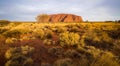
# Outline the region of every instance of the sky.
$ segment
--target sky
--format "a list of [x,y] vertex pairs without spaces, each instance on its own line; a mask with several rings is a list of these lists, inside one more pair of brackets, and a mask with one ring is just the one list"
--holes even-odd
[[5,19],[13,21],[35,21],[36,16],[40,14],[56,14],[60,13],[73,14],[77,15],[82,16],[83,20],[86,21],[86,20],[91,21],[104,21],[108,20],[106,21],[115,20],[120,20],[120,0],[0,0],[0,20],[3,19]]

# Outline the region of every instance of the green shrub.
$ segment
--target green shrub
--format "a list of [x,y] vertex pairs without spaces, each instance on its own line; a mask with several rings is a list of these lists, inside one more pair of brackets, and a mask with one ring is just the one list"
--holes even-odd
[[48,39],[46,39],[42,42],[46,45],[51,45],[52,44],[52,40]]
[[67,28],[65,27],[55,27],[57,28],[56,31],[58,33],[63,33],[67,31]]
[[65,56],[71,58],[80,58],[81,56],[81,54],[75,50],[74,49],[70,49],[65,52],[64,53]]
[[43,42],[45,45],[56,45],[56,41],[49,39],[44,39]]
[[83,25],[81,24],[76,24],[75,26],[81,29],[83,29]]
[[61,57],[63,56],[63,48],[59,47],[53,47],[48,49],[48,53],[54,56]]
[[42,39],[44,38],[45,32],[41,29],[37,30],[33,30],[35,31],[33,33],[35,37]]
[[11,21],[5,20],[0,20],[0,23],[6,23],[7,21],[7,23]]
[[10,59],[15,56],[18,55],[18,54],[27,56],[27,57],[32,55],[32,54],[34,50],[34,48],[32,47],[30,47],[26,45],[26,46],[17,47],[8,49],[5,54],[5,57],[8,59]]
[[45,14],[41,14],[36,17],[37,22],[47,22],[49,17],[49,15]]
[[30,57],[32,56],[34,49],[33,47],[25,46],[20,46],[22,47],[17,47],[8,49],[5,54],[5,58],[8,59],[8,60],[5,65],[6,66],[32,66],[33,62],[33,61]]
[[78,44],[79,44],[80,37],[79,34],[75,33],[70,32],[72,33],[66,32],[65,33],[61,33],[59,36],[59,42],[61,46],[74,46]]
[[[5,45],[6,37],[4,37],[4,36],[0,34],[0,45],[1,45]],[[3,46],[1,46],[1,47],[2,47]]]
[[81,29],[76,26],[74,24],[72,28],[70,28],[70,32],[76,32],[74,33],[81,31],[79,30]]
[[113,44],[113,39],[109,37],[107,33],[103,32],[99,31],[101,32],[96,32],[93,30],[91,31],[89,31],[85,33],[82,37],[83,43],[85,43],[85,44],[97,47],[97,48],[106,49],[108,50],[112,48]]
[[104,52],[104,53],[93,61],[90,65],[91,66],[119,66],[120,65],[117,60],[116,60],[114,55],[112,53],[108,52]]
[[45,33],[45,38],[50,39],[53,37],[53,33],[52,30],[46,30]]
[[0,20],[0,26],[2,26],[2,27],[7,25],[11,22],[10,21],[6,20]]
[[2,34],[6,37],[10,37],[19,38],[21,34],[20,30],[10,30],[5,32]]
[[9,30],[9,29],[4,28],[0,28],[0,34],[1,34]]
[[79,60],[74,61],[74,66],[91,66],[88,64],[90,63],[88,58],[87,60],[85,57],[83,58],[79,58]]
[[57,60],[54,64],[54,66],[74,66],[73,63],[73,61],[69,58],[64,58],[66,59],[61,59]]
[[117,39],[114,43],[114,45],[111,51],[117,56],[118,56],[119,62],[120,60],[120,38],[118,41]]
[[102,52],[102,50],[98,49],[93,46],[85,46],[85,53],[93,57],[94,58],[98,57]]
[[[78,60],[82,62],[78,62],[79,64],[83,64],[84,61],[86,61],[87,66],[89,65],[89,66],[119,66],[119,64],[117,58],[111,52],[108,52],[108,51],[103,51],[103,50],[101,50],[94,47],[94,46],[85,46],[84,48],[81,49],[79,49],[79,51],[82,55],[85,55],[85,57],[82,58],[82,59],[85,59],[84,61]],[[87,58],[87,59],[86,59]]]
[[120,39],[120,28],[116,30],[110,30],[106,31],[111,38],[116,39]]
[[32,66],[33,62],[34,61],[30,58],[28,58],[26,57],[21,55],[17,55],[17,56],[8,61],[5,65],[6,66]]
[[27,29],[21,28],[17,28],[19,29],[15,29],[13,30],[17,30],[22,34],[32,34],[33,30],[29,28]]
[[23,34],[25,35],[21,35],[20,40],[21,41],[25,40],[29,40],[36,39],[36,37],[34,35],[30,34]]
[[10,44],[15,42],[19,40],[15,38],[7,38],[5,42],[5,43]]
[[21,46],[21,50],[23,55],[31,56],[33,54],[34,50],[34,48],[33,47],[25,46]]

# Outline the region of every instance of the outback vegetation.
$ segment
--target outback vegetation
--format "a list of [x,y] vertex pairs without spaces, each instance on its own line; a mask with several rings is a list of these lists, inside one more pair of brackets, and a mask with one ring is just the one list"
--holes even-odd
[[[94,23],[90,22],[84,23],[40,23],[17,23],[5,21],[5,23],[1,23],[0,21],[0,65],[3,66],[119,66],[120,64],[120,23],[107,22],[100,23],[98,22]],[[46,18],[46,15],[42,15],[45,16]]]

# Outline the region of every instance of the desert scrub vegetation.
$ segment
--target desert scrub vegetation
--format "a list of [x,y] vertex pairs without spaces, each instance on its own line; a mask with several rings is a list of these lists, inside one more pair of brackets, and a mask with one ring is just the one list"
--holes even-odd
[[118,41],[117,39],[114,43],[114,45],[111,51],[118,57],[119,60],[120,58],[120,38]]
[[74,66],[73,63],[72,59],[68,58],[64,58],[66,59],[61,59],[57,60],[54,64],[54,66]]
[[74,32],[75,33],[80,31],[80,28],[74,25],[70,28],[69,29],[70,32]]
[[[112,41],[113,42],[113,39],[111,37],[109,37],[109,35],[106,32],[103,31],[95,31],[95,30],[90,30],[90,31],[88,31],[82,37],[83,43],[85,43],[86,45],[91,45],[97,47],[97,48],[101,48],[101,49],[108,49],[108,50],[111,49],[113,45]],[[108,49],[109,48],[109,49]]]
[[46,14],[41,14],[36,17],[37,22],[46,22],[48,20],[45,20],[49,18],[50,17]]
[[[105,65],[112,66],[119,66],[119,62],[116,56],[111,52],[98,49],[93,46],[85,46],[84,48],[77,50],[80,54],[81,52],[80,58],[85,59],[82,61],[86,61],[85,65],[86,66],[107,66]],[[83,64],[83,62],[79,62],[76,64]],[[87,59],[88,60],[86,60],[86,59]]]
[[77,50],[71,49],[69,49],[65,52],[64,53],[65,57],[74,58],[80,58],[81,56],[81,55]]
[[9,30],[10,29],[4,28],[0,28],[0,34],[1,34]]
[[66,27],[56,26],[56,33],[59,33],[57,34],[62,33],[63,33],[67,31],[68,28]]
[[47,39],[51,39],[53,36],[53,31],[51,30],[47,30],[49,29],[45,30],[45,34],[44,38]]
[[10,22],[11,21],[5,20],[0,20],[0,27],[8,25]]
[[66,33],[61,33],[59,36],[59,44],[64,47],[65,46],[74,46],[78,44],[79,44],[80,37],[79,34],[70,32],[64,32]]
[[40,29],[39,30],[37,29],[33,31],[33,33],[36,38],[43,39],[45,37],[45,33],[44,30]]
[[105,32],[108,33],[109,36],[114,39],[120,39],[120,28],[116,30],[109,30]]
[[107,66],[105,65],[110,66],[119,66],[119,62],[118,61],[112,53],[108,52],[103,52],[101,56],[100,57],[95,59],[91,64],[91,66]]
[[8,59],[8,60],[5,65],[6,66],[32,66],[33,62],[33,61],[31,57],[33,53],[34,49],[33,47],[25,46],[20,46],[22,47],[17,47],[8,49],[5,54],[6,59]]
[[5,41],[6,44],[10,44],[18,41],[18,39],[14,38],[7,38]]
[[2,34],[6,37],[14,37],[15,38],[20,37],[21,33],[19,30],[10,30],[5,32]]
[[53,47],[48,49],[48,53],[52,55],[60,58],[61,57],[63,57],[63,52],[64,52],[63,48],[59,47]]
[[[10,23],[5,25],[5,24],[0,26],[0,65],[2,66],[6,65],[7,66],[19,66],[19,63],[21,63],[20,66],[45,66],[45,65],[52,66],[119,66],[120,64],[120,39],[119,35],[120,31],[120,23],[75,23],[46,23],[48,22],[44,23],[18,23],[10,22]],[[10,55],[6,56],[7,52]],[[34,46],[34,50],[33,48]],[[4,56],[5,54],[5,58]],[[19,60],[20,58],[20,62]]]
[[51,45],[52,44],[52,40],[48,39],[46,39],[42,42],[47,45]]

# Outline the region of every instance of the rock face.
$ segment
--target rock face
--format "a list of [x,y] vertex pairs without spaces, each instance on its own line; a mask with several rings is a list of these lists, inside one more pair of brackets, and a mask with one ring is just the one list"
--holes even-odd
[[[44,20],[41,21],[41,22],[44,21],[44,22],[82,22],[83,21],[81,16],[73,15],[73,14],[52,14],[52,15],[48,15],[48,17],[44,18]],[[37,18],[39,18],[38,16]],[[37,19],[40,20],[40,19]],[[40,22],[40,21],[39,22]]]

